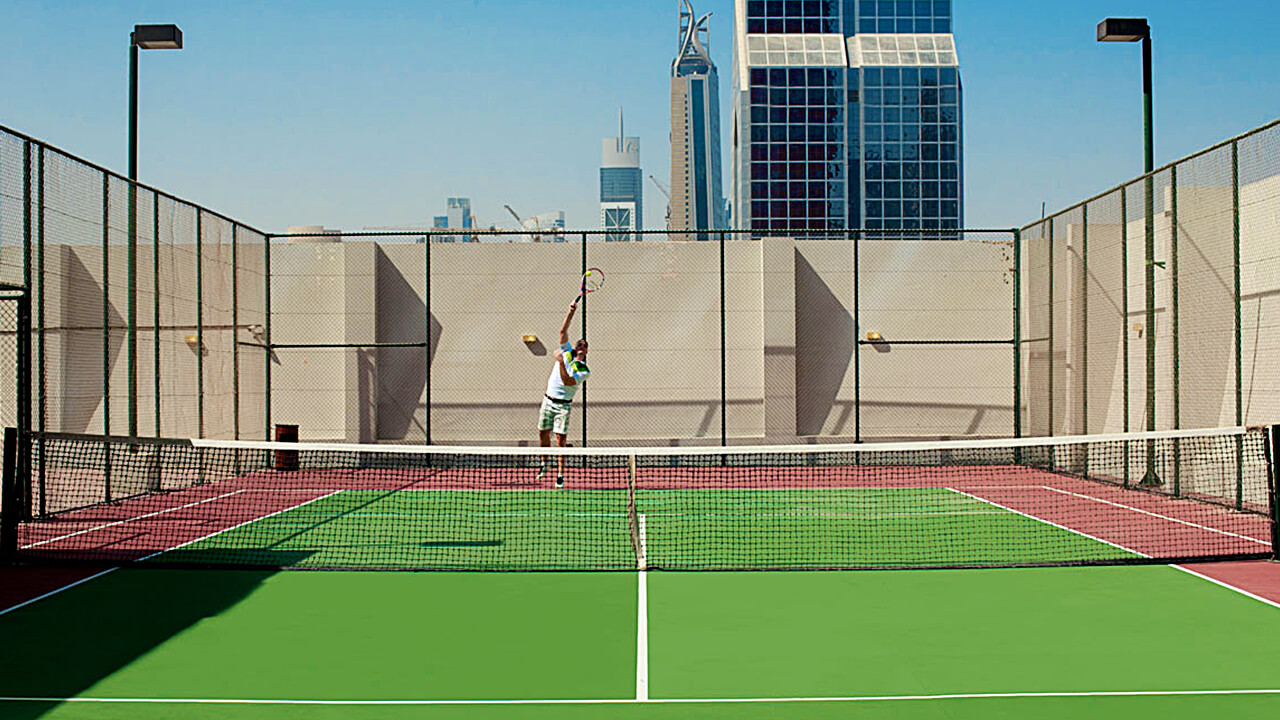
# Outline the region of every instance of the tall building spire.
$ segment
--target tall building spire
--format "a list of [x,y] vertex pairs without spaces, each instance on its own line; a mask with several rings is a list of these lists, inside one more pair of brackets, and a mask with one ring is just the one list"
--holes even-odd
[[669,211],[670,229],[695,232],[672,235],[675,240],[710,240],[709,230],[723,228],[728,225],[722,190],[718,71],[707,50],[709,43],[709,14],[697,16],[690,0],[681,0],[679,16],[680,44],[672,65],[671,88],[671,193]]

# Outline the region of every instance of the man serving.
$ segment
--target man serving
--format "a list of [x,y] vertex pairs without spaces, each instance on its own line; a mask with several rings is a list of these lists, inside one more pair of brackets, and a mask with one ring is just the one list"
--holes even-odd
[[[578,306],[579,296],[570,306],[559,332],[559,350],[547,384],[546,392],[541,405],[539,425],[540,445],[544,447],[550,446],[552,432],[554,431],[559,448],[566,445],[572,400],[578,388],[591,375],[586,363],[588,344],[585,338],[580,339],[573,345],[569,344],[568,328]],[[564,456],[558,456],[555,488],[564,488]],[[544,455],[537,476],[538,480],[544,476],[548,467],[547,459]]]

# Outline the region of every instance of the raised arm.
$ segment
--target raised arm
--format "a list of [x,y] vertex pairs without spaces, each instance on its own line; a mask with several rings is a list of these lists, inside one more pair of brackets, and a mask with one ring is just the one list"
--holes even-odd
[[559,333],[559,341],[561,345],[569,342],[568,328],[576,311],[579,302],[576,298],[571,304],[567,313],[562,323]]

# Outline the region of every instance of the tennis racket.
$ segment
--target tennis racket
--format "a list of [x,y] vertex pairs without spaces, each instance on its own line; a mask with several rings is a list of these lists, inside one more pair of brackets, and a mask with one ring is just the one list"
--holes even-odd
[[575,302],[583,297],[600,289],[604,283],[604,272],[598,268],[589,268],[583,276],[578,297]]

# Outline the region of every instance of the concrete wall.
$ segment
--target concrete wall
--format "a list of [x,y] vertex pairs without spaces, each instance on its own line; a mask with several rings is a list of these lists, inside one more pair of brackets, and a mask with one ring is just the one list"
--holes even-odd
[[[430,384],[432,440],[437,443],[521,443],[536,439],[537,411],[551,370],[560,322],[575,294],[582,261],[581,244],[282,243],[271,245],[272,342],[278,346],[326,344],[327,348],[277,347],[270,360],[272,422],[299,424],[305,440],[422,441],[426,436],[426,392]],[[998,247],[974,243],[883,243],[863,243],[863,330],[880,330],[889,343],[861,349],[864,439],[1010,434],[1011,357],[1008,348],[916,348],[893,341],[944,338],[1008,339],[1010,300]],[[720,246],[715,243],[589,243],[588,264],[606,269],[606,286],[585,305],[593,374],[574,410],[569,437],[578,443],[585,414],[591,444],[718,443],[721,430]],[[771,240],[731,242],[725,246],[727,435],[735,443],[851,440],[854,432],[853,247],[847,242]],[[112,244],[107,260],[109,398],[103,396],[103,259],[100,245],[50,245],[46,320],[48,427],[69,432],[101,432],[108,405],[112,432],[127,431],[126,248]],[[239,390],[241,438],[265,435],[266,353],[262,347],[265,260],[261,243],[242,242],[240,252],[238,327],[232,328],[230,229],[204,223],[204,435],[233,437],[235,392]],[[196,333],[195,246],[169,243],[160,254],[162,430],[168,436],[198,436],[199,354],[185,338]],[[140,254],[139,353],[139,431],[153,433],[153,317],[150,252]],[[376,343],[420,344],[429,339],[429,348],[371,348]],[[427,251],[431,252],[430,314],[425,297]],[[570,328],[571,339],[582,335],[581,311]]]
[[[1148,332],[1156,336],[1156,427],[1173,428],[1176,396],[1181,428],[1268,424],[1280,420],[1280,384],[1272,371],[1280,357],[1280,325],[1272,318],[1280,295],[1280,252],[1274,240],[1280,233],[1280,175],[1240,187],[1242,403],[1238,419],[1236,405],[1234,227],[1230,186],[1179,184],[1176,235],[1169,188],[1157,202],[1155,234],[1156,270],[1154,327],[1146,318],[1145,239],[1141,185],[1129,193],[1130,220],[1120,223],[1117,202],[1100,201],[1091,208],[1087,230],[1088,273],[1084,267],[1085,228],[1079,210],[1055,221],[1054,404],[1052,430],[1054,434],[1110,433],[1146,430],[1146,353]],[[1025,345],[1029,426],[1033,434],[1049,433],[1047,343]],[[1025,338],[1048,333],[1047,309],[1039,290],[1028,291]],[[1173,243],[1176,236],[1178,258],[1178,346],[1175,358],[1173,316]],[[1036,237],[1027,251],[1030,262],[1043,264],[1045,240]],[[1128,339],[1128,412],[1126,417],[1124,344]],[[1122,238],[1127,234],[1128,256],[1122,255]],[[1127,291],[1122,281],[1127,267]]]

